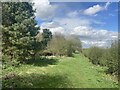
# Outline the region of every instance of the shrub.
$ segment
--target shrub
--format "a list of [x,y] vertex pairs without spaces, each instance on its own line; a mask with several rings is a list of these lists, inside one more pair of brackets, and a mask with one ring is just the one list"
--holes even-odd
[[100,64],[100,59],[104,52],[102,48],[96,47],[95,46],[90,48],[89,48],[86,54],[86,55],[90,60],[92,63],[98,65],[96,64]]
[[119,56],[118,51],[118,42],[116,41],[114,42],[113,42],[110,48],[106,48],[105,50],[105,48],[93,47],[87,49],[83,49],[83,51],[82,51],[85,56],[89,58],[92,63],[96,65],[107,66],[108,67],[107,72],[108,73],[114,74],[113,73],[117,75],[118,75],[118,61],[119,63],[118,58],[119,57],[118,54]]
[[111,56],[110,54],[110,50],[109,49],[105,49],[104,52],[105,53],[101,56],[100,61],[100,63],[98,63],[102,66],[107,66],[108,64],[108,62]]
[[67,56],[71,57],[72,56],[74,55],[71,53],[73,53],[73,49],[72,49],[71,45],[69,45],[67,51]]
[[112,44],[109,52],[111,57],[110,56],[108,63],[107,61],[108,65],[107,64],[108,67],[108,71],[109,73],[113,73],[117,74],[118,72],[118,45],[117,41],[113,42]]

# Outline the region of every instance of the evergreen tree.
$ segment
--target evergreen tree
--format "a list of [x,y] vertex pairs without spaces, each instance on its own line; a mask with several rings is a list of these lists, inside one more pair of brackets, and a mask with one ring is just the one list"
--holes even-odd
[[2,46],[3,58],[3,62],[9,62],[13,65],[18,61],[23,62],[24,60],[28,60],[35,56],[36,52],[41,49],[42,46],[46,46],[47,42],[51,36],[51,32],[50,34],[49,30],[43,30],[43,40],[41,41],[37,41],[35,36],[38,34],[38,30],[41,29],[35,25],[37,25],[37,22],[35,20],[35,16],[34,14],[35,12],[32,7],[33,4],[32,3],[24,2],[3,2],[2,5],[2,35]]

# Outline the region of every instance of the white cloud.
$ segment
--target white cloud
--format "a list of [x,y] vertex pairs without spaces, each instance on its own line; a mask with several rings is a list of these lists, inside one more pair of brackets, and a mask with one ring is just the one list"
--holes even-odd
[[104,10],[102,9],[104,8],[99,5],[94,5],[94,6],[89,8],[85,10],[84,11],[83,13],[87,15],[93,15],[97,13],[98,12]]
[[97,13],[104,10],[107,10],[109,6],[109,5],[112,3],[108,2],[107,3],[106,2],[104,6],[98,4],[88,8],[84,10],[82,10],[76,11],[78,10],[68,12],[67,16],[70,17],[75,17],[82,13],[86,15],[90,15],[97,16],[99,15]]
[[66,26],[65,28],[63,24],[62,26],[59,22],[43,22],[45,23],[41,24],[41,29],[45,29],[46,28],[50,29],[50,30],[53,34],[56,33],[60,33],[66,35],[75,35],[79,36],[81,41],[82,41],[83,45],[83,47],[88,47],[94,45],[101,47],[105,47],[110,46],[112,40],[114,40],[118,38],[118,36],[117,32],[107,31],[109,30],[100,29],[98,30],[86,25],[78,25],[77,27],[77,25],[68,30],[66,30]]
[[107,9],[111,3],[109,2],[106,3],[104,8]]
[[75,17],[80,13],[77,11],[73,11],[71,12],[70,12],[66,15],[69,17]]
[[36,8],[36,14],[35,14],[37,18],[39,18],[43,20],[50,20],[54,17],[56,6],[54,5],[55,6],[51,5],[50,4],[48,0],[39,0],[41,1],[37,0],[33,0],[33,3],[35,3],[34,8],[35,10]]
[[107,42],[103,41],[95,41],[87,40],[83,40],[85,41],[81,41],[84,47],[96,46],[101,47],[107,47],[108,46]]
[[90,46],[94,45],[98,46],[103,47],[109,46],[112,40],[114,40],[118,38],[118,36],[117,32],[107,31],[109,30],[97,30],[90,27],[82,26],[78,26],[80,27],[73,28],[75,29],[70,32],[70,33],[74,35],[78,35],[83,43],[83,46]]
[[88,26],[91,24],[91,21],[87,19],[84,19],[80,17],[68,17],[64,18],[55,18],[53,21],[58,23],[63,27],[68,30],[75,29],[73,28],[77,27],[81,25]]
[[55,28],[51,28],[50,30],[54,35],[54,33],[58,33],[65,34],[65,29],[62,27],[57,27]]
[[101,25],[105,25],[106,23],[101,21],[93,20],[90,21],[94,23],[94,24]]
[[[35,7],[37,11],[36,16],[37,17],[43,20],[48,20],[52,19],[52,22],[45,22],[41,24],[41,29],[45,29],[46,28],[50,29],[50,30],[53,34],[57,32],[57,33],[66,34],[71,34],[78,35],[83,43],[84,46],[89,46],[93,45],[102,46],[106,46],[110,45],[111,40],[113,40],[117,38],[118,38],[117,33],[115,32],[111,32],[107,30],[98,30],[91,27],[89,27],[93,24],[102,24],[102,25],[106,23],[102,22],[99,21],[95,20],[94,20],[87,18],[80,17],[80,12],[78,11],[72,11],[67,14],[67,17],[62,18],[54,17],[55,12],[56,8],[56,6],[50,5],[49,1],[48,0],[44,0],[38,1],[40,0],[34,0],[35,4]],[[104,6],[96,5],[85,10],[84,9],[84,14],[89,15],[97,16],[98,14],[98,12],[102,11],[107,9],[110,4],[111,3],[106,3]]]
[[60,26],[59,23],[55,22],[45,22],[41,24],[41,27],[48,28],[55,28]]
[[53,33],[51,34],[58,33],[64,34],[65,33],[65,29],[62,27],[56,22],[45,22],[41,24],[41,31],[42,29],[46,29],[46,28],[48,29]]
[[54,22],[60,23],[58,24],[68,30],[71,30],[75,28],[75,27],[82,26],[91,26],[92,24],[97,25],[102,25],[106,24],[106,23],[92,19],[88,18],[84,18],[79,16],[79,18],[77,15],[76,17],[72,17],[58,18],[54,18],[53,21]]
[[102,6],[98,5],[98,4],[88,8],[89,9],[87,9],[82,12],[86,15],[92,15],[96,16],[98,14],[95,14],[101,11],[106,10],[107,10],[107,9],[111,3],[109,2],[108,2],[104,5],[106,6]]

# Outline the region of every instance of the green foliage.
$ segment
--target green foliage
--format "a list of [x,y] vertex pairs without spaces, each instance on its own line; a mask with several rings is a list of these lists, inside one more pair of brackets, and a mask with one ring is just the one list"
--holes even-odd
[[63,55],[67,52],[67,48],[65,47],[67,47],[66,40],[64,36],[60,34],[57,34],[53,35],[52,39],[48,44],[47,50],[52,53],[54,54],[52,55]]
[[36,39],[36,34],[37,36],[39,28],[37,25],[36,27],[37,23],[35,20],[35,14],[34,16],[35,10],[34,12],[32,5],[34,4],[27,2],[3,2],[2,5],[2,20],[3,18],[2,25],[2,44],[3,62],[4,64],[8,64],[7,63],[12,65],[16,63],[18,66],[17,62],[22,62],[22,63],[27,60],[33,59],[34,60],[37,52],[42,50],[47,46],[47,42],[51,40],[50,39],[52,36],[51,32],[47,29],[43,30],[43,32],[41,36],[43,36],[42,40],[40,41]]
[[100,64],[100,59],[104,52],[103,53],[103,49],[96,47],[92,47],[90,48],[89,57],[92,63],[98,65],[96,64]]
[[30,59],[33,52],[32,43],[34,43],[34,36],[36,35],[39,28],[40,27],[35,27],[37,24],[35,20],[34,19],[34,10],[32,9],[32,5],[30,3],[26,2],[4,2],[6,3],[2,3],[2,20],[3,18],[2,25],[3,30],[2,28],[3,37],[2,42],[3,50],[2,48],[3,56],[5,56],[3,55],[10,57],[9,60],[10,61],[18,61],[23,62],[24,60],[28,60]]
[[3,77],[2,76],[3,81],[2,84],[3,82],[2,87],[7,88],[17,88],[19,83],[21,83],[19,82],[23,80],[19,78],[21,77],[15,73],[10,73],[12,74],[8,74]]
[[73,56],[73,53],[75,53],[75,51],[79,51],[80,53],[81,48],[81,44],[80,39],[76,38],[77,37],[66,38],[64,35],[56,33],[54,36],[53,34],[53,36],[47,47],[47,50],[45,51],[49,51],[47,52],[54,54],[52,55],[57,55],[61,56],[65,55],[66,56]]
[[71,57],[72,56],[73,56],[72,52],[73,54],[73,49],[71,44],[69,44],[67,50],[67,56]]
[[101,48],[94,46],[92,47],[87,50],[86,50],[82,52],[86,55],[85,56],[89,58],[92,63],[97,65],[100,64],[100,59],[103,54],[104,54],[104,50]]
[[112,43],[110,50],[110,55],[108,63],[107,61],[108,65],[108,69],[109,67],[108,71],[109,73],[113,73],[118,74],[118,42],[116,41]]
[[74,53],[77,52],[81,52],[82,50],[82,44],[79,38],[80,37],[69,35],[71,36],[69,36],[66,38],[68,42],[71,46],[71,48],[72,48]]
[[111,58],[110,49],[105,49],[104,52],[105,53],[101,56],[100,61],[100,65],[103,66],[107,66],[110,59]]
[[52,39],[52,33],[48,30],[50,29],[43,29],[43,33],[40,33],[40,31],[36,37],[36,42],[34,44],[35,48],[34,46],[35,54],[37,54],[39,52],[43,52],[43,51],[47,46],[48,42]]
[[89,58],[92,63],[98,65],[105,66],[109,67],[108,68],[107,72],[113,74],[113,73],[117,75],[118,75],[118,42],[116,41],[114,42],[113,42],[110,48],[106,48],[105,50],[105,48],[93,47],[86,49],[83,50],[84,55]]

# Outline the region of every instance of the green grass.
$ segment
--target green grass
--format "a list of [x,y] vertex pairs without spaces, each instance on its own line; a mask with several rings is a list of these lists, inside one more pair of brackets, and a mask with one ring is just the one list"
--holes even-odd
[[[111,75],[106,75],[104,71],[107,69],[104,67],[96,66],[90,63],[89,60],[82,55],[75,54],[74,57],[64,57],[55,59],[45,59],[45,61],[42,62],[41,60],[39,62],[38,60],[36,61],[32,64],[32,62],[29,63],[17,68],[9,68],[3,71],[3,75],[5,76],[7,74],[15,73],[16,75],[10,78],[5,81],[3,81],[3,86],[10,87],[23,87],[42,88],[114,88],[118,87],[117,81],[110,76]],[[41,61],[42,63],[41,65]],[[10,71],[12,72],[9,72]]]

